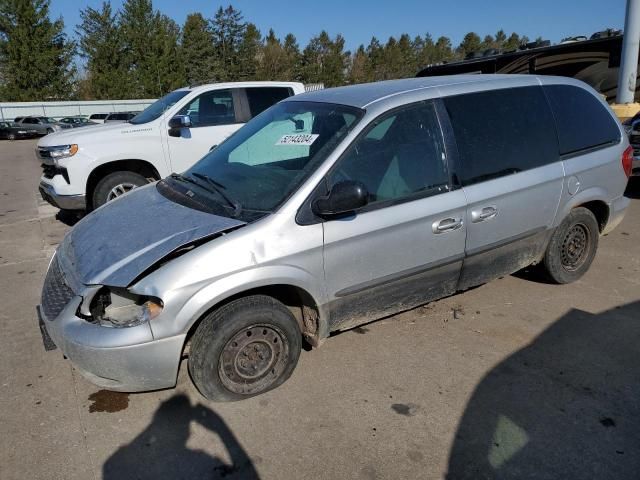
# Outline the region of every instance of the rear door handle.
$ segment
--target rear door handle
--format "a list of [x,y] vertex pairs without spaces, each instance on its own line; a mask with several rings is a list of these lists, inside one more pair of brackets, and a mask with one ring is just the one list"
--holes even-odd
[[432,225],[432,229],[433,233],[438,234],[443,233],[461,228],[463,224],[462,218],[456,218],[450,217],[434,222]]
[[471,213],[471,219],[473,223],[476,223],[491,219],[497,215],[498,211],[496,206],[488,206],[478,210],[473,210]]

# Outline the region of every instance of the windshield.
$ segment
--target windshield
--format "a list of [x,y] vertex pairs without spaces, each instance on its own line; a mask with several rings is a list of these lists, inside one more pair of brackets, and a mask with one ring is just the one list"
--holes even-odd
[[165,111],[173,106],[181,99],[191,92],[188,90],[178,90],[170,93],[159,99],[140,113],[134,116],[129,122],[133,124],[144,124],[159,118]]
[[194,179],[218,202],[227,204],[237,211],[248,211],[271,212],[287,199],[313,171],[333,150],[349,131],[353,128],[364,112],[358,108],[326,103],[289,101],[277,104],[253,119],[228,139],[184,173],[183,177]]

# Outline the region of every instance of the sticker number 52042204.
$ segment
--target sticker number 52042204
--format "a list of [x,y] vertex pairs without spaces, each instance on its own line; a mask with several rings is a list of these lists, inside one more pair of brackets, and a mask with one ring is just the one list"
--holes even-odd
[[300,134],[290,134],[284,135],[277,141],[275,145],[303,145],[308,146],[312,145],[319,135],[317,134],[310,134],[302,133]]

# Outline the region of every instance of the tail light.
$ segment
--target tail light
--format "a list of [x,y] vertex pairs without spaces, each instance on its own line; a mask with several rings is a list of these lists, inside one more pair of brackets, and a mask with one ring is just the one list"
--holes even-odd
[[622,156],[622,165],[624,172],[627,177],[630,177],[632,173],[633,153],[633,149],[630,145],[624,152]]

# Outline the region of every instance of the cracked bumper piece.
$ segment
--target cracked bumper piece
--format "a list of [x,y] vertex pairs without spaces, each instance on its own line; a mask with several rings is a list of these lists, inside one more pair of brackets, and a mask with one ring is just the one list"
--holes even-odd
[[42,198],[55,207],[64,210],[86,210],[86,197],[84,194],[76,195],[61,195],[57,194],[52,186],[43,182],[41,182],[39,186],[39,191]]
[[175,387],[185,334],[161,339],[153,339],[149,325],[145,324],[127,328],[110,328],[92,324],[74,315],[80,302],[80,297],[75,297],[56,319],[50,320],[42,312],[44,327],[51,338],[84,377],[96,385],[110,390],[130,392],[145,391]]

